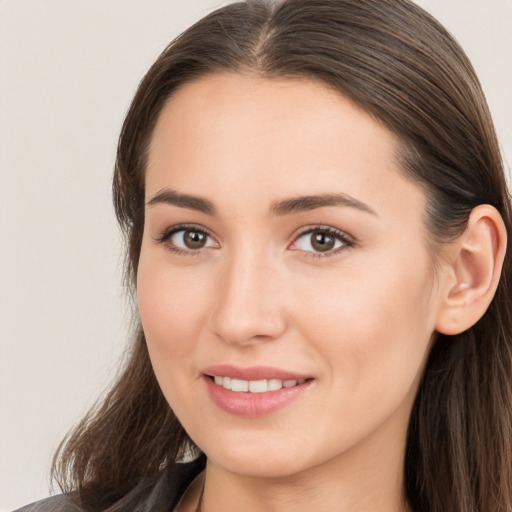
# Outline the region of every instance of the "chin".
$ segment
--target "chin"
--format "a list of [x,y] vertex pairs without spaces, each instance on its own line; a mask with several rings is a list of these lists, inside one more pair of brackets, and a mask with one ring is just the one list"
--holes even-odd
[[269,454],[260,453],[251,455],[239,456],[231,454],[212,458],[208,457],[214,464],[233,474],[253,478],[286,478],[301,472],[304,468],[292,458],[283,457],[283,455],[273,453]]
[[284,478],[298,473],[316,464],[309,460],[309,454],[304,451],[304,442],[295,442],[291,444],[288,436],[288,443],[283,439],[261,439],[264,435],[260,433],[256,438],[248,439],[249,436],[244,436],[233,434],[228,443],[210,438],[205,444],[197,443],[212,463],[231,473],[243,476],[258,478]]

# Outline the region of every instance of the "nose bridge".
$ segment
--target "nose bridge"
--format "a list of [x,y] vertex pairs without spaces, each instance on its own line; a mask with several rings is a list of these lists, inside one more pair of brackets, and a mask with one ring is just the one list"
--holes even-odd
[[281,335],[285,328],[285,322],[283,306],[279,299],[278,291],[279,281],[275,264],[264,249],[257,250],[250,243],[231,252],[223,262],[218,277],[218,296],[212,315],[212,326],[214,333],[227,343],[243,345],[259,340],[276,338]]

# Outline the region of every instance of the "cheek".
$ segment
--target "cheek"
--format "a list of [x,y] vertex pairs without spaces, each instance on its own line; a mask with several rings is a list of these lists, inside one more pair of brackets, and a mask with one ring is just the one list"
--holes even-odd
[[351,389],[371,392],[371,383],[404,392],[413,382],[422,368],[434,327],[433,313],[434,307],[431,291],[431,280],[428,263],[423,256],[413,263],[408,259],[401,262],[395,258],[387,265],[362,265],[360,270],[353,268],[348,271],[327,277],[314,288],[305,285],[294,294],[301,298],[303,317],[306,321],[301,322],[304,337],[314,340],[324,359],[330,363],[332,377],[343,388],[348,385]]
[[208,289],[208,280],[203,279],[196,269],[189,268],[172,269],[165,261],[165,256],[155,258],[152,254],[146,255],[143,249],[139,265],[137,281],[137,297],[140,316],[145,334],[148,347],[156,373],[160,364],[172,364],[177,361],[181,364],[188,359],[182,359],[193,351],[201,328],[204,323],[207,310]]
[[201,327],[204,323],[205,301],[208,294],[205,289],[205,280],[199,278],[196,270],[193,276],[188,269],[172,269],[165,261],[165,255],[161,260],[153,254],[146,255],[142,250],[138,272],[137,285],[137,297],[140,316],[153,369],[157,380],[168,403],[181,421],[190,413],[189,408],[192,395],[190,387],[191,380],[199,375],[198,370],[194,365],[197,342],[200,338]]

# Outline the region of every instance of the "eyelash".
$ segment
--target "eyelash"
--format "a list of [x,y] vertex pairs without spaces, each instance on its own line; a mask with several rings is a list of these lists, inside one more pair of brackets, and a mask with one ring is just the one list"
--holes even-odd
[[[316,233],[326,234],[341,242],[342,246],[334,250],[329,250],[324,253],[317,251],[303,251],[308,257],[317,258],[323,258],[335,256],[340,252],[354,247],[356,243],[352,237],[345,233],[329,226],[316,225],[305,228],[296,235],[293,244],[302,237],[309,234]],[[202,234],[213,239],[212,235],[206,230],[195,225],[185,224],[170,227],[159,236],[154,241],[164,245],[172,236],[181,231],[191,231]],[[204,248],[195,250],[191,249],[186,250],[171,244],[166,244],[167,249],[175,254],[181,255],[194,256],[201,254]]]
[[356,244],[355,240],[350,236],[344,232],[331,227],[329,226],[317,225],[313,226],[307,227],[300,231],[295,238],[293,243],[295,243],[303,236],[314,233],[320,233],[329,235],[342,243],[342,246],[336,249],[330,250],[324,253],[317,251],[303,251],[308,257],[317,258],[326,258],[335,256],[342,252],[355,246]]
[[[182,224],[171,227],[165,230],[160,236],[155,239],[156,243],[165,244],[172,236],[181,231],[191,231],[202,234],[208,237],[213,238],[209,232],[195,225],[186,224]],[[166,244],[166,248],[175,254],[181,255],[194,256],[199,255],[202,251],[202,249],[196,250],[191,249],[187,250],[170,244]]]

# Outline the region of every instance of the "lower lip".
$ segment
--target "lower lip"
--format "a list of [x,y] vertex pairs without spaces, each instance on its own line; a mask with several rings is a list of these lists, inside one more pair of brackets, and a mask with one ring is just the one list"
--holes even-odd
[[203,376],[210,396],[215,404],[224,411],[234,415],[246,417],[256,417],[268,415],[285,407],[297,398],[311,385],[312,381],[308,380],[303,383],[290,388],[282,388],[279,390],[260,393],[238,392],[226,389],[216,384],[210,377]]

